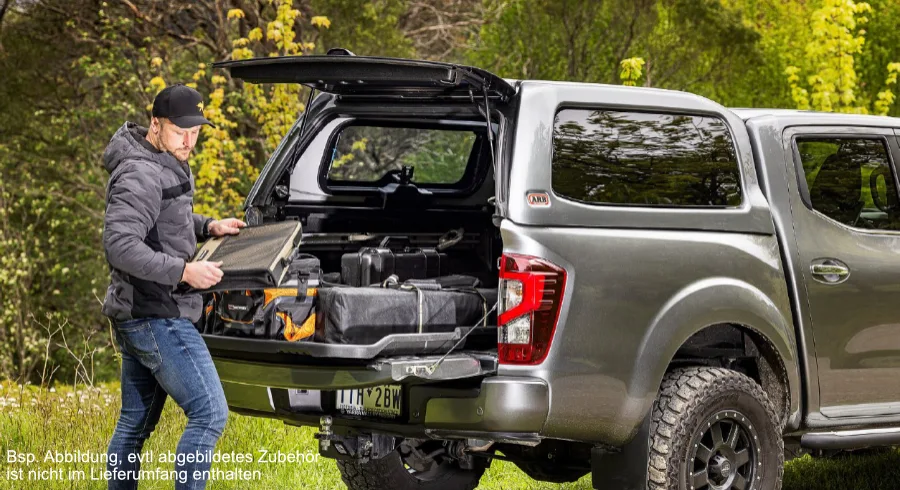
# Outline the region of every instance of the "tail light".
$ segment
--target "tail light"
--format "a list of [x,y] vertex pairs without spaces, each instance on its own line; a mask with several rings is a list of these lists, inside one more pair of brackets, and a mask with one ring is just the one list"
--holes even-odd
[[543,361],[548,353],[558,319],[565,287],[566,273],[564,269],[540,258],[515,254],[504,254],[501,258],[499,293],[499,307],[498,354],[500,363],[534,365]]

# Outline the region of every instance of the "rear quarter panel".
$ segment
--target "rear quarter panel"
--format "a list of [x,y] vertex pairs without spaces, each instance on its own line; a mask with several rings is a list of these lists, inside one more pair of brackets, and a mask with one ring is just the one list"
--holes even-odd
[[544,257],[565,268],[568,274],[563,306],[547,360],[535,367],[501,365],[499,375],[517,374],[546,378],[550,387],[550,411],[542,435],[563,439],[592,440],[617,445],[628,442],[651,407],[669,362],[685,340],[704,327],[720,323],[734,323],[747,326],[766,336],[782,355],[793,387],[797,384],[795,344],[779,250],[774,236],[716,232],[545,227],[524,227],[507,221],[501,226],[505,251]]
[[[510,166],[509,213],[501,228],[505,252],[540,256],[566,268],[568,279],[560,317],[548,357],[540,366],[501,366],[499,374],[536,376],[547,380],[550,387],[550,412],[542,433],[546,437],[595,441],[620,446],[632,438],[651,407],[670,360],[684,341],[697,331],[716,323],[737,323],[758,331],[776,347],[787,369],[792,412],[799,411],[799,385],[794,330],[780,251],[768,204],[758,184],[748,135],[741,119],[715,103],[693,95],[676,92],[583,84],[524,82],[521,93],[521,106]],[[551,191],[552,124],[558,108],[570,106],[706,114],[722,117],[732,132],[741,169],[744,201],[740,207],[713,210],[590,205],[562,199]],[[549,194],[549,206],[529,206],[526,197],[531,191]]]

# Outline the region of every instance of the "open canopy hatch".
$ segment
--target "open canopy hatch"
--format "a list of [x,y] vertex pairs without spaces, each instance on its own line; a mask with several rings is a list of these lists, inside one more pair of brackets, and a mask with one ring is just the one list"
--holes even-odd
[[228,69],[233,77],[253,83],[300,83],[320,91],[341,95],[366,95],[414,97],[453,96],[486,96],[506,101],[514,92],[514,88],[504,80],[486,71],[473,67],[436,62],[404,59],[345,55],[309,55],[228,61],[215,63],[214,67]]

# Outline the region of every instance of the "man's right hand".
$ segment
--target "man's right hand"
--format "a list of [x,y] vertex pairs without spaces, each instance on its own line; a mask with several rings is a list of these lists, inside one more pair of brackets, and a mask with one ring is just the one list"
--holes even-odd
[[223,262],[198,261],[200,262],[187,262],[183,271],[182,281],[197,289],[206,289],[211,287],[220,282],[223,276],[223,273],[220,268]]

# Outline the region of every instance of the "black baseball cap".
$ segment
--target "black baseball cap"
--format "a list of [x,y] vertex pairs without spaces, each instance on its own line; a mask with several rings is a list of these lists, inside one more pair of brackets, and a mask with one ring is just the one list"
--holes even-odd
[[165,117],[180,128],[188,128],[205,124],[215,127],[203,114],[203,98],[199,92],[182,84],[175,84],[164,89],[157,94],[152,107],[152,117]]

